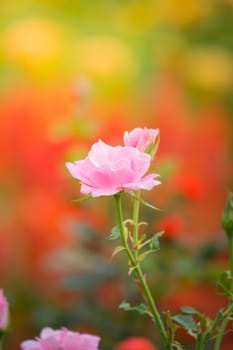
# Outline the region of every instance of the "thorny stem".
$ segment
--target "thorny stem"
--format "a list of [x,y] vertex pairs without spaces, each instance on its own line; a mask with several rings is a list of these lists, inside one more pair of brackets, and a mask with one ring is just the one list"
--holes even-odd
[[218,332],[218,335],[217,335],[214,347],[214,350],[219,350],[227,325],[229,321],[227,314],[232,312],[233,310],[232,291],[233,293],[233,238],[232,234],[231,236],[228,235],[229,252],[230,258],[230,263],[231,281],[231,285],[230,289],[231,293],[231,299],[228,307],[226,311],[225,312],[226,315],[224,320],[223,320]]
[[139,217],[140,199],[140,191],[137,191],[136,196],[136,198],[134,202],[133,215],[133,220],[134,224],[133,231],[133,238],[134,244],[136,244],[138,240],[138,225]]
[[231,292],[233,292],[233,236],[228,236],[229,251],[230,259],[230,264],[231,280]]
[[167,344],[168,337],[162,320],[153,299],[146,281],[142,272],[140,264],[130,249],[127,240],[125,227],[123,222],[123,218],[121,202],[121,193],[119,193],[114,196],[116,204],[117,218],[122,242],[127,254],[131,266],[134,270],[141,284],[141,286],[145,294],[148,303],[155,321],[158,327],[164,343],[168,349],[171,349],[170,345]]
[[216,340],[214,346],[214,350],[218,350],[220,349],[221,341],[222,343],[222,338],[224,334],[228,321],[228,320],[226,317],[223,321],[218,333],[218,337],[217,335]]
[[232,313],[233,309],[233,302],[231,302],[228,307],[224,313],[225,314],[225,318],[223,320],[218,332],[214,346],[213,350],[218,350],[220,349],[221,341],[222,343],[222,338],[225,332],[225,330],[229,321],[228,317],[227,316]]
[[205,340],[205,334],[198,334],[197,339],[196,346],[196,350],[204,350]]

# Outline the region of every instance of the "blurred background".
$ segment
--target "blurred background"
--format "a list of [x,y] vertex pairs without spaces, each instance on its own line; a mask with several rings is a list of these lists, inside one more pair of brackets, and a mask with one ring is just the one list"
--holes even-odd
[[[216,285],[216,280],[220,272],[228,267],[227,241],[221,228],[221,214],[233,182],[232,156],[233,152],[233,102],[232,98],[233,76],[233,0],[117,0],[88,1],[80,0],[0,0],[0,191],[0,282],[10,302],[12,331],[5,341],[5,350],[17,350],[22,340],[35,337],[43,326],[65,327],[101,335],[101,350],[114,349],[120,342],[131,336],[146,337],[157,345],[158,337],[150,320],[133,312],[126,313],[117,307],[124,298],[137,305],[141,297],[126,272],[124,255],[110,261],[110,256],[115,245],[106,239],[116,222],[113,199],[103,198],[76,204],[72,200],[80,197],[80,185],[69,175],[64,163],[85,157],[91,144],[100,138],[111,145],[122,144],[123,131],[139,127],[160,128],[161,144],[152,168],[161,175],[162,185],[149,193],[145,193],[145,198],[161,209],[158,213],[148,208],[142,208],[142,219],[148,221],[148,235],[160,230],[165,230],[161,251],[145,261],[145,268],[156,299],[161,310],[169,308],[175,313],[181,305],[193,305],[212,317],[225,302]],[[194,346],[189,336],[181,334],[187,350]],[[232,336],[228,334],[222,350],[232,349]]]

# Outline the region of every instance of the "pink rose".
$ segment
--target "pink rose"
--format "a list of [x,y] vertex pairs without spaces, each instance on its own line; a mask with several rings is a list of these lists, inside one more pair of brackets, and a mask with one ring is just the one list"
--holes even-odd
[[50,328],[44,328],[41,332],[40,337],[35,340],[28,340],[21,343],[21,349],[24,350],[98,350],[98,347],[100,339],[99,337],[87,334],[81,334],[77,332],[73,332],[68,330],[64,328],[60,330],[54,330]]
[[143,128],[136,128],[129,132],[127,130],[124,134],[124,138],[123,136],[125,146],[129,146],[134,147],[143,152],[146,151],[149,146],[154,144],[159,134],[159,129],[149,129],[145,127]]
[[6,330],[6,329],[8,325],[8,320],[9,306],[6,298],[4,294],[2,289],[0,289],[0,330]]
[[73,163],[65,163],[68,169],[73,177],[81,181],[81,192],[86,195],[91,194],[93,197],[113,195],[123,190],[137,190],[141,189],[150,190],[161,182],[154,179],[160,175],[154,174],[145,175],[149,168],[151,159],[148,154],[141,152],[137,149],[132,147],[125,147],[119,146],[111,147],[100,140],[93,145],[87,156],[84,160],[80,160]]

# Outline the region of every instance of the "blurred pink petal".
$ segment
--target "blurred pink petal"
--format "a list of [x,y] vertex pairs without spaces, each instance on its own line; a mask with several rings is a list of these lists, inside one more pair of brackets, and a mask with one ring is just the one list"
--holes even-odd
[[40,337],[35,340],[28,340],[21,343],[21,349],[24,350],[84,350],[98,350],[98,347],[100,339],[99,337],[87,334],[81,334],[77,332],[70,331],[64,328],[60,330],[54,330],[46,326],[41,332]]
[[0,330],[5,330],[7,328],[8,322],[9,307],[8,302],[4,294],[2,289],[0,289]]

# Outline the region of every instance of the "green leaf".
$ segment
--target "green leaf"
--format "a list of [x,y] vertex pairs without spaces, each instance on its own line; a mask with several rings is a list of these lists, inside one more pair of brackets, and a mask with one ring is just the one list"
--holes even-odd
[[219,278],[218,280],[218,284],[223,290],[226,295],[231,295],[231,282],[232,278],[231,275],[230,270],[226,270],[221,273]]
[[133,271],[137,268],[137,265],[130,267],[128,273],[129,277],[131,275]]
[[171,318],[185,329],[188,331],[197,331],[198,329],[196,324],[192,316],[193,315],[181,315],[179,314],[174,316]]
[[160,209],[154,206],[150,203],[146,201],[141,198],[139,199],[136,197],[142,204],[152,209],[160,211]]
[[190,314],[192,315],[200,313],[194,308],[189,306],[184,306],[180,308],[180,311],[186,314]]
[[111,231],[111,234],[106,238],[109,240],[115,240],[119,238],[120,237],[120,233],[119,226],[117,225],[113,227]]
[[127,301],[122,301],[120,305],[119,304],[119,309],[122,309],[126,311],[132,310],[132,308],[130,304],[131,303],[125,302]]
[[85,201],[93,197],[91,196],[93,195],[88,195],[77,199],[71,200],[76,203],[77,203]]
[[218,312],[213,322],[212,328],[214,331],[217,326],[218,326],[219,322],[223,320],[224,318],[224,310],[222,307]]
[[138,251],[139,250],[143,247],[149,243],[150,243],[150,239],[149,239],[145,241],[145,240],[147,237],[147,235],[143,233],[140,239],[138,239],[134,246],[134,249],[135,247]]
[[151,239],[150,244],[151,248],[156,250],[160,248],[160,244],[159,239],[164,233],[164,231],[161,231],[155,234],[154,235]]
[[139,262],[143,261],[146,256],[156,251],[151,249],[149,250],[148,250],[138,256],[137,257],[137,261]]
[[126,249],[124,248],[126,247],[121,246],[117,246],[114,250],[111,257],[112,257],[112,258],[120,252]]
[[185,350],[183,346],[179,343],[176,341],[175,340],[172,344],[172,348],[174,348],[178,350]]
[[135,195],[133,194],[135,193],[129,192],[130,195],[137,200],[142,204],[150,208],[155,210],[159,210],[160,212],[160,209],[154,206],[148,202],[142,199],[142,198]]
[[138,313],[139,311],[139,314],[148,314],[149,312],[149,311],[146,305],[142,303],[141,304],[135,307],[134,306],[134,311],[135,309]]
[[141,315],[145,314],[149,314],[150,316],[150,313],[146,305],[142,303],[137,306],[131,306],[129,302],[124,301],[119,305],[119,309],[122,309],[126,311],[136,311],[140,313]]

